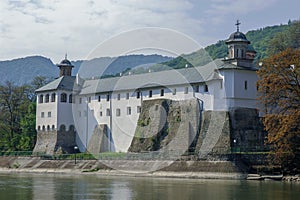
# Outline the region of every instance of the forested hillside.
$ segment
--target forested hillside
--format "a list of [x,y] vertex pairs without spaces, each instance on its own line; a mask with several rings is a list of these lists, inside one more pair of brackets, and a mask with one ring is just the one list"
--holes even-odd
[[[246,34],[247,39],[252,42],[251,43],[252,47],[257,51],[257,54],[256,59],[266,58],[269,55],[268,48],[270,45],[270,41],[279,33],[285,32],[288,31],[288,30],[291,25],[291,23],[288,25],[280,25],[270,26],[263,28],[258,29],[256,30],[248,31]],[[224,40],[221,41],[219,41],[215,44],[210,45],[205,48],[205,49],[213,59],[219,58],[223,58],[227,56],[227,47]]]

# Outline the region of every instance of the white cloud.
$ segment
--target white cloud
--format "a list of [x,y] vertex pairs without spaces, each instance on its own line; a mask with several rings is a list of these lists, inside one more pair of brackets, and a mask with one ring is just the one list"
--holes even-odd
[[57,0],[53,1],[45,0],[31,0],[9,1],[7,0],[1,3],[0,11],[2,19],[0,21],[0,43],[8,48],[0,50],[1,59],[30,55],[35,54],[41,54],[53,58],[57,63],[61,59],[66,51],[70,54],[70,59],[78,59],[83,58],[99,43],[110,37],[123,31],[127,31],[131,29],[145,27],[164,27],[173,29],[184,32],[192,36],[201,31],[200,25],[202,20],[194,19],[188,15],[188,11],[194,6],[189,1],[179,0],[147,0],[143,1],[135,0],[122,1],[114,0],[89,1],[73,0]]

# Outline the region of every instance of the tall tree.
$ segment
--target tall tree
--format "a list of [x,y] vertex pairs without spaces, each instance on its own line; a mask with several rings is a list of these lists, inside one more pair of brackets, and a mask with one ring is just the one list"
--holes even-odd
[[259,79],[258,84],[261,102],[264,108],[265,116],[263,121],[267,132],[268,132],[267,142],[271,145],[272,152],[274,156],[274,162],[281,165],[287,170],[293,170],[297,168],[299,169],[300,159],[300,49],[293,49],[289,48],[264,60],[263,65],[258,72]]
[[[4,150],[17,150],[17,145],[21,131],[20,126],[20,122],[21,118],[25,115],[28,106],[30,102],[26,95],[27,94],[28,86],[17,86],[10,82],[6,82],[6,85],[0,85],[0,112],[1,110],[0,117],[0,134],[2,143],[1,145]],[[4,144],[3,141],[7,141]]]

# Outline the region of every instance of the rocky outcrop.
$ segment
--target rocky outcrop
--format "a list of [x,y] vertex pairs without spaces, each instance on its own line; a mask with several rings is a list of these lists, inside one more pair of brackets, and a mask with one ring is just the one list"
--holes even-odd
[[74,146],[76,145],[75,140],[75,132],[74,130],[71,130],[67,131],[38,131],[37,136],[37,141],[33,151],[33,154],[45,154],[52,155],[58,153],[73,153],[74,151]]
[[156,100],[143,101],[142,106],[142,111],[139,117],[137,127],[135,131],[135,134],[130,147],[128,151],[130,152],[165,151],[171,151],[175,153],[184,153],[189,149],[196,136],[199,129],[199,124],[200,114],[199,105],[196,99],[181,101],[176,101],[164,99],[158,99]]
[[171,151],[181,155],[187,152],[193,152],[197,159],[210,160],[227,160],[233,159],[232,152],[238,152],[242,151],[247,152],[255,151],[265,149],[264,140],[266,134],[256,109],[242,108],[235,108],[228,111],[200,111],[200,107],[196,99],[180,101],[176,101],[164,99],[151,100],[143,101],[142,107],[142,111],[139,117],[135,134],[128,152],[160,152],[167,151],[169,156]]
[[91,154],[96,154],[109,151],[108,143],[109,144],[108,128],[106,124],[101,124],[103,125],[98,125],[95,127],[92,135],[87,148],[88,152],[93,153]]

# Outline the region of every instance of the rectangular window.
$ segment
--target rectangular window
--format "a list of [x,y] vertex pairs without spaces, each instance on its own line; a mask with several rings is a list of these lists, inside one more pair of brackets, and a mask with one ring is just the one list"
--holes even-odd
[[160,94],[160,96],[164,96],[164,89],[161,89]]
[[120,100],[121,98],[121,94],[117,94],[117,100]]
[[141,106],[137,106],[137,113],[141,113]]
[[87,97],[88,101],[88,103],[91,103],[91,97]]
[[51,112],[48,112],[48,118],[51,118]]
[[106,101],[109,101],[110,99],[110,95],[108,93],[106,96]]
[[247,90],[248,88],[248,84],[246,80],[244,83],[244,89]]
[[129,99],[129,93],[126,93],[126,99]]
[[99,95],[98,98],[98,102],[101,102],[101,95]]
[[116,116],[120,116],[121,115],[121,111],[118,107],[118,109],[116,109]]
[[175,87],[172,91],[172,94],[175,95],[176,95],[176,89]]
[[41,112],[41,118],[44,118],[44,112]]
[[149,90],[149,98],[153,97],[152,96],[152,90]]
[[99,114],[101,118],[103,115],[102,111],[101,110]]
[[184,90],[184,94],[188,94],[188,87],[185,87]]
[[110,109],[106,109],[106,116],[110,116]]
[[204,92],[208,92],[209,90],[208,89],[208,85],[204,85]]
[[83,103],[82,102],[82,98],[79,98],[79,104]]
[[127,115],[131,115],[131,107],[127,107]]
[[140,91],[137,91],[136,96],[138,100],[140,97]]
[[197,86],[194,86],[194,92],[198,93],[199,91],[199,85],[195,85]]

